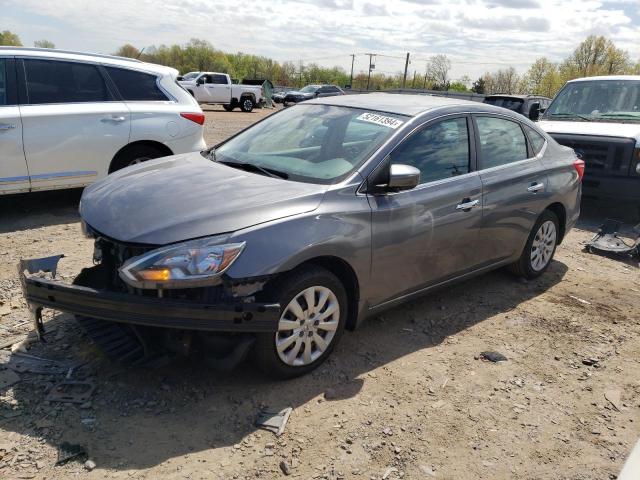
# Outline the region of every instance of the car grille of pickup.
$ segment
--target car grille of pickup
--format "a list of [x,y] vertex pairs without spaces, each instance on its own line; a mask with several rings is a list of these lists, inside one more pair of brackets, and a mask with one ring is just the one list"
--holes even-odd
[[560,144],[574,149],[579,157],[585,161],[585,181],[600,176],[629,176],[631,172],[631,167],[636,140],[627,138],[582,135],[560,134],[555,134],[551,136]]

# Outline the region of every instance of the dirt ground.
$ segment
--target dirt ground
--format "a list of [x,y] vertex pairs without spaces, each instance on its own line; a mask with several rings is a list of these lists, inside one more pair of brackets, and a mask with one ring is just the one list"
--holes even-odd
[[[422,298],[369,320],[355,333],[347,332],[329,360],[311,375],[288,382],[269,381],[249,363],[230,373],[218,373],[187,359],[154,368],[123,368],[106,361],[68,315],[46,313],[47,344],[32,343],[27,354],[76,364],[89,362],[70,373],[73,380],[89,379],[97,388],[91,400],[81,405],[46,401],[47,392],[66,374],[19,373],[20,382],[0,391],[0,478],[265,479],[285,478],[366,479],[614,479],[640,433],[640,279],[638,264],[587,254],[581,248],[607,214],[600,205],[585,204],[585,215],[558,250],[550,271],[537,281],[523,282],[500,270]],[[81,236],[77,208],[80,191],[0,197],[0,328],[1,360],[7,362],[10,346],[32,330],[14,267],[19,259],[64,253],[60,274],[69,280],[91,262],[92,243]],[[206,139],[211,145],[271,112],[229,113],[217,108],[207,112]],[[255,416],[263,406],[294,409],[282,437],[253,427]],[[57,446],[66,441],[83,446],[97,467],[90,472],[79,460],[55,467]],[[492,364],[478,359],[481,351],[499,351],[509,360]],[[628,205],[615,213],[633,220],[638,211]],[[0,380],[11,373],[0,364]]]

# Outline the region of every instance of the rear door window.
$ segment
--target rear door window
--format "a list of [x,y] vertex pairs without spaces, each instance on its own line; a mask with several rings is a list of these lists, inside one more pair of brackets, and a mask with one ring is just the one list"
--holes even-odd
[[212,78],[212,82],[210,83],[217,84],[227,84],[227,78],[225,75],[215,74],[211,76]]
[[420,183],[431,182],[469,173],[470,169],[470,155],[469,136],[466,117],[459,117],[438,122],[427,126],[422,130],[410,137],[391,153],[391,163],[407,164],[417,168],[421,171]]
[[23,59],[26,82],[27,98],[28,104],[84,103],[110,101],[112,98],[97,65],[81,63],[51,60],[29,59]]
[[479,136],[481,159],[481,168],[485,169],[503,165],[527,159],[528,155],[526,138],[519,123],[501,118],[486,116],[475,116]]
[[153,74],[115,67],[105,67],[106,71],[118,90],[120,94],[125,101],[167,101],[168,97],[161,91],[157,84],[157,77]]
[[534,154],[537,155],[542,149],[546,141],[544,137],[536,131],[527,125],[523,125],[523,126],[533,148]]

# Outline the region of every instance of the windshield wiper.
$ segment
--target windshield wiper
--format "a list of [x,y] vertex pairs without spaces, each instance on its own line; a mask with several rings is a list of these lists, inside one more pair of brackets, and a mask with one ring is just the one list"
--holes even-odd
[[601,113],[600,116],[603,117],[607,117],[626,118],[640,121],[640,114],[638,114],[630,112],[631,113]]
[[[235,168],[251,171],[258,172],[273,178],[288,179],[289,175],[284,172],[269,168],[265,168],[254,164],[245,162],[223,161],[222,160],[217,163],[219,163]],[[214,156],[215,159],[215,154],[216,153],[212,152]]]
[[550,113],[549,116],[552,117],[558,117],[571,118],[580,119],[583,121],[591,121],[594,119],[592,118],[584,115],[573,113],[563,112],[561,113]]

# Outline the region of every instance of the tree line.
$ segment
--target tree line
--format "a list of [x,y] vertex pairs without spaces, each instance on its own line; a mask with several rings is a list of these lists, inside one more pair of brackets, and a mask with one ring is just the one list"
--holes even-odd
[[[553,97],[566,81],[585,76],[622,74],[640,74],[640,60],[633,62],[626,51],[617,47],[611,40],[603,36],[591,35],[578,45],[571,55],[562,61],[554,62],[545,57],[537,58],[526,72],[519,74],[513,66],[487,72],[473,82],[467,75],[455,80],[451,79],[451,61],[445,54],[435,55],[429,58],[424,73],[415,72],[405,79],[403,72],[392,74],[358,72],[351,82],[350,73],[339,67],[323,67],[315,63],[279,62],[267,57],[243,53],[228,53],[215,48],[210,42],[200,39],[192,39],[186,44],[162,45],[139,49],[130,44],[126,44],[117,49],[113,54],[173,67],[184,73],[191,71],[214,71],[227,73],[234,79],[267,79],[280,86],[297,87],[312,83],[326,83],[344,86],[351,83],[353,88],[363,89],[368,85],[371,90],[406,88],[457,91],[469,91],[482,94],[504,93],[515,94],[529,93]],[[22,46],[19,35],[6,30],[0,33],[0,45]],[[44,48],[55,48],[54,44],[47,40],[34,41],[34,46]]]

